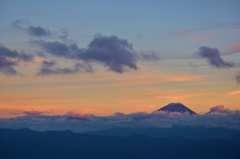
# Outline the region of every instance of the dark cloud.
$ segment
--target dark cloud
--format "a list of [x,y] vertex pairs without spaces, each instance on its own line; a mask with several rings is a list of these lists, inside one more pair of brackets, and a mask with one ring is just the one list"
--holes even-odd
[[[80,48],[75,44],[69,44],[61,42],[56,41],[52,42],[48,42],[41,40],[35,40],[31,42],[31,43],[40,47],[48,53],[56,57],[60,57],[73,60],[84,61],[90,65],[91,62],[95,62],[101,64],[105,66],[111,71],[118,73],[122,73],[129,69],[135,70],[138,69],[137,64],[137,60],[146,60],[148,61],[159,60],[159,58],[156,54],[152,52],[148,53],[142,53],[140,54],[134,51],[133,46],[125,39],[121,39],[116,36],[102,36],[98,35],[89,44],[87,48]],[[93,72],[86,68],[87,72]],[[84,67],[87,65],[85,63]]]
[[37,75],[48,76],[46,75],[51,75],[56,74],[54,75],[59,74],[73,74],[79,72],[77,69],[63,68],[55,68],[55,69],[43,67],[44,68],[41,68],[39,72],[38,71]]
[[[69,34],[67,30],[55,29],[50,31],[48,28],[39,26],[34,26],[21,20],[17,20],[12,23],[12,27],[23,30],[33,36],[38,37],[44,37],[52,35],[62,40],[58,41],[53,41],[51,42],[43,40],[33,40],[29,42],[34,45],[39,47],[49,54],[59,58],[59,57],[80,62],[85,62],[89,65],[93,62],[103,65],[110,71],[118,73],[123,73],[129,70],[137,70],[138,68],[137,64],[138,60],[149,61],[155,61],[160,59],[156,54],[152,52],[146,53],[137,53],[133,48],[132,44],[127,41],[126,39],[122,39],[114,35],[112,36],[106,36],[96,35],[86,48],[79,48],[77,44],[73,41],[68,38]],[[45,66],[41,68],[41,70],[38,74],[46,75],[63,73],[64,74],[73,73],[77,73],[79,69],[77,66],[71,69],[67,68],[59,69],[53,69]],[[88,66],[87,72],[92,72]]]
[[94,72],[93,68],[90,64],[86,62],[81,62],[83,63],[77,63],[75,64],[75,68],[79,70],[77,71],[87,72],[92,73],[90,72]]
[[235,78],[238,84],[239,82],[240,84],[240,72],[239,70],[236,74]]
[[0,48],[0,72],[3,72],[4,74],[13,75],[17,74],[16,70],[12,67],[17,64],[16,63],[16,62],[11,61],[7,59],[7,56],[3,55],[2,54],[2,50],[4,49]]
[[55,64],[55,62],[53,61],[42,61],[42,66],[45,67],[53,67]]
[[201,58],[203,58],[207,59],[209,64],[214,67],[219,68],[228,68],[235,67],[235,64],[233,63],[224,61],[221,57],[218,49],[214,48],[206,47],[207,46],[204,46],[200,47],[198,52],[195,55]]
[[12,22],[11,26],[15,28],[20,28],[21,20],[14,20],[16,21]]
[[23,114],[29,116],[36,116],[43,115],[43,112],[38,111],[34,110],[30,111],[26,111],[21,114]]
[[[79,48],[77,44],[73,41],[68,38],[69,34],[67,30],[56,29],[51,31],[47,28],[39,26],[34,26],[21,20],[17,20],[12,23],[12,27],[23,30],[33,36],[38,37],[44,37],[48,36],[53,35],[58,38],[60,38],[62,42],[56,41],[51,42],[42,40],[32,40],[31,43],[39,47],[48,53],[54,56],[74,60],[83,61],[89,63],[93,62],[104,65],[110,71],[118,73],[123,73],[129,70],[138,70],[137,62],[138,60],[149,61],[155,61],[160,59],[156,54],[152,52],[148,53],[137,53],[133,48],[132,44],[127,41],[126,39],[122,39],[116,36],[106,36],[96,35],[93,39],[89,44],[87,48]],[[67,68],[54,70],[49,68],[45,67],[41,69],[40,74],[49,74],[70,73],[76,73],[78,68],[70,69]],[[88,72],[90,72],[88,68]]]
[[144,53],[138,54],[138,58],[141,60],[146,61],[156,61],[160,60],[159,56],[155,53],[153,52],[147,52],[149,53]]
[[57,57],[61,57],[69,59],[74,59],[78,58],[79,54],[81,51],[76,44],[68,44],[56,41],[52,42],[48,42],[41,40],[35,40],[31,41],[31,44],[38,46],[40,46],[43,50],[52,55]]
[[[18,74],[16,70],[12,67],[10,66],[4,66],[3,68],[1,63],[0,68],[0,72],[1,72],[7,75],[14,75]],[[1,59],[0,62],[2,62]],[[10,63],[6,64],[9,65],[9,64]]]
[[42,40],[38,41],[32,41],[32,43],[39,46],[46,51],[51,54],[58,57],[64,57],[70,59],[76,59],[85,61],[89,62],[93,61],[104,65],[109,68],[109,70],[119,73],[123,73],[124,72],[126,67],[130,69],[137,69],[136,60],[137,62],[137,56],[135,52],[133,50],[132,46],[128,41],[124,39],[120,39],[116,36],[104,37],[106,36],[98,36],[93,39],[90,43],[87,49],[81,49],[75,44],[71,44],[69,45],[64,43],[58,42],[46,42]]
[[69,43],[73,43],[75,42],[69,39],[69,34],[68,30],[64,29],[65,30],[60,30],[60,35],[58,37],[63,41]]
[[136,64],[137,58],[137,56],[133,49],[132,44],[130,44],[127,40],[118,38],[117,36],[109,36],[111,37],[103,36],[98,36],[93,39],[90,43],[88,47],[85,51],[80,53],[80,58],[86,61],[95,61],[103,64],[108,67],[111,71],[119,73],[123,73],[124,72],[126,67],[130,69],[134,69],[135,70],[138,68]]
[[33,36],[39,37],[44,36],[50,36],[51,34],[52,33],[48,30],[42,27],[38,26],[37,27],[33,26],[29,26],[27,29],[28,33]]
[[17,59],[22,61],[29,62],[33,60],[33,55],[31,55],[27,54],[22,51],[23,52],[18,53],[18,55]]
[[63,115],[67,118],[66,119],[70,120],[74,120],[87,121],[91,120],[94,116],[93,115],[85,114],[78,114],[71,112],[67,113],[66,115]]
[[29,21],[26,21],[20,20],[19,19],[13,22],[12,23],[12,27],[26,32],[30,35],[33,36],[37,37],[50,36],[52,34],[50,30],[47,28],[46,28],[39,26],[32,26]]
[[43,61],[42,66],[38,73],[36,74],[39,75],[43,76],[62,74],[73,74],[81,72],[93,72],[93,70],[92,66],[87,63],[76,63],[73,68],[54,68],[52,67],[56,64],[53,62]]
[[1,46],[0,47],[0,72],[4,72],[2,73],[9,75],[13,75],[17,74],[17,72],[14,68],[14,67],[16,64],[17,66],[19,61],[23,61],[27,62],[32,61],[33,57],[32,55],[29,55],[23,52],[19,52],[15,50],[11,50],[5,47]]
[[12,22],[11,26],[14,28],[22,30],[26,30],[24,29],[29,25],[31,24],[27,21],[22,20],[18,19],[19,20],[14,20],[16,21]]
[[47,130],[71,130],[77,132],[84,132],[115,128],[154,128],[173,127],[174,125],[191,126],[216,127],[222,127],[232,129],[236,129],[240,130],[240,110],[233,111],[226,109],[222,106],[217,106],[210,109],[211,110],[207,113],[199,115],[193,115],[177,113],[156,112],[150,113],[145,113],[141,112],[129,114],[117,113],[111,116],[95,116],[90,114],[86,114],[68,113],[64,115],[47,115],[38,111],[24,112],[24,116],[14,118],[6,119],[0,119],[0,124],[2,128],[23,128],[27,127],[34,130],[46,131]]

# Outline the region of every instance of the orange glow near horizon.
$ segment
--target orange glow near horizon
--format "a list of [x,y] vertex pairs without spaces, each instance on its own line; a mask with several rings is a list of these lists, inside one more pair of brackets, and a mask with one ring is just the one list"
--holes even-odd
[[137,112],[143,112],[150,113],[170,103],[182,103],[195,112],[201,114],[207,113],[211,107],[222,105],[230,110],[240,110],[240,49],[239,4],[236,0],[230,1],[190,1],[178,1],[174,2],[170,1],[86,1],[75,1],[71,3],[63,1],[50,1],[46,3],[42,1],[6,1],[0,1],[1,15],[0,42],[0,118],[12,117],[24,115],[24,112],[41,113],[49,115],[65,114],[71,112],[78,114],[93,114],[99,116],[107,116],[119,112],[126,114]]
[[[153,69],[152,66],[147,67],[145,65],[142,70],[123,74],[118,74],[109,72],[82,73],[70,75],[56,75],[39,77],[30,75],[25,77],[17,76],[1,76],[0,81],[5,84],[1,89],[0,96],[1,103],[0,108],[0,118],[7,117],[20,116],[22,112],[34,110],[48,114],[65,114],[69,112],[84,114],[93,114],[101,116],[111,115],[117,112],[121,112],[127,114],[135,112],[152,112],[172,102],[180,102],[187,106],[194,111],[198,113],[203,113],[208,112],[211,107],[218,105],[225,105],[225,107],[233,110],[238,109],[240,104],[239,97],[239,90],[236,90],[234,80],[227,86],[225,78],[220,78],[209,70],[204,75],[180,72],[174,68],[170,67],[168,71],[160,69],[160,70]],[[222,72],[227,76],[230,72]]]

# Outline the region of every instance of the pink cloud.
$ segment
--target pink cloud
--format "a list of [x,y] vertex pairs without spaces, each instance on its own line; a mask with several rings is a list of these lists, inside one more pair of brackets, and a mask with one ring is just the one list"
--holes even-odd
[[236,44],[235,44],[230,47],[229,50],[222,54],[225,55],[231,54],[240,53],[240,43]]
[[136,103],[140,103],[144,100],[138,100],[130,99],[128,100],[117,100],[116,103],[121,104],[131,104]]
[[129,84],[142,84],[151,83],[168,82],[177,82],[194,81],[198,81],[206,78],[204,77],[206,76],[196,75],[179,75],[181,76],[176,76],[160,77],[151,77],[153,76],[145,77],[140,77],[129,79],[123,80],[124,83]]
[[178,101],[189,98],[199,96],[204,96],[201,94],[173,94],[175,93],[171,94],[162,93],[154,96],[153,96],[154,98],[163,99],[169,99],[174,101]]
[[0,96],[0,99],[4,100],[2,99],[15,100],[25,100],[32,99],[30,100],[37,99],[58,99],[61,97],[57,96],[39,96],[25,95],[3,95],[5,96]]
[[227,113],[232,112],[230,110],[225,108],[224,105],[217,105],[217,106],[210,108],[209,112],[207,112],[211,114],[220,113]]
[[177,100],[182,100],[187,96],[179,95],[157,95],[159,96],[154,96],[154,98],[163,99]]
[[231,92],[230,91],[229,95],[234,96],[235,95],[239,95],[240,94],[240,90],[235,91]]
[[208,33],[206,34],[202,34],[196,35],[189,37],[191,40],[201,41],[206,40],[213,39],[214,38],[214,34]]
[[205,78],[205,76],[196,75],[194,76],[174,76],[166,78],[166,81],[180,81],[178,82],[185,81],[194,81],[201,80]]

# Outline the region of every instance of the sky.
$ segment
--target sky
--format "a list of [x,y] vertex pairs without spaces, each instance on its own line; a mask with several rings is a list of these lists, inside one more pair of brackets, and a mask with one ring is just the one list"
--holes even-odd
[[0,117],[1,118],[17,117],[31,114],[61,116],[72,114],[93,114],[99,116],[108,116],[118,112],[128,114],[138,112],[150,113],[172,102],[180,102],[199,114],[204,114],[216,106],[229,110],[240,110],[240,0],[216,0],[206,1],[184,0],[180,1],[174,0],[125,0],[119,1],[103,0],[99,1],[93,0],[48,1],[26,0],[0,0]]

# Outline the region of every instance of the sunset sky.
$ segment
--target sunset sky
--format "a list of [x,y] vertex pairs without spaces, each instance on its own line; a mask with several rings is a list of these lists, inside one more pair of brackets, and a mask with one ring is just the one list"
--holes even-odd
[[72,112],[84,114],[93,114],[101,116],[114,114],[116,112],[130,113],[135,112],[152,112],[171,102],[181,102],[199,114],[207,112],[214,106],[223,105],[227,108],[233,110],[240,110],[240,0],[203,0],[199,1],[189,0],[124,0],[120,1],[106,0],[72,0],[68,1],[62,0],[54,1],[40,0],[0,0],[0,114],[0,118],[21,116],[31,111],[54,115]]

